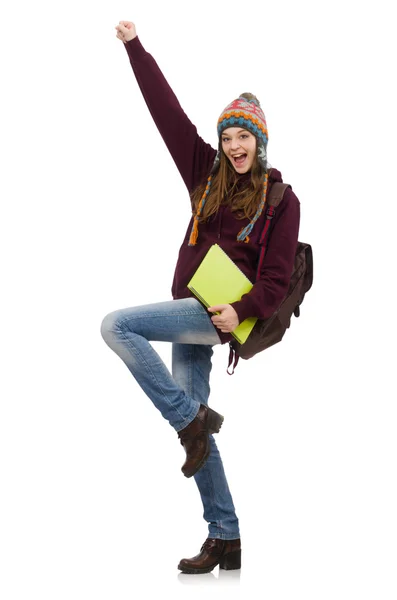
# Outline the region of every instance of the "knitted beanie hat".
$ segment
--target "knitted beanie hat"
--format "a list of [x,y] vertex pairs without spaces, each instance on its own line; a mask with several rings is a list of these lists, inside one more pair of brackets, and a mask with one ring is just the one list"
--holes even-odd
[[259,163],[263,168],[265,172],[263,186],[263,192],[261,201],[256,213],[248,225],[239,232],[236,240],[248,242],[249,238],[248,236],[263,210],[265,204],[268,180],[267,165],[267,154],[268,132],[265,116],[259,102],[256,97],[248,93],[240,95],[237,99],[233,100],[222,112],[218,119],[217,128],[219,140],[218,151],[209,177],[208,178],[206,187],[197,209],[188,245],[192,246],[196,244],[198,236],[198,220],[203,208],[210,189],[213,176],[219,168],[220,158],[222,150],[221,135],[224,130],[230,127],[239,127],[249,130],[257,139],[257,155]]

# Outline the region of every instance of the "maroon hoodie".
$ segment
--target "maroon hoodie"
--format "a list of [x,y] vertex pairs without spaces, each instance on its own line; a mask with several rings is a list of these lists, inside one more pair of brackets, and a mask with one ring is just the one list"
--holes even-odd
[[[264,210],[252,229],[248,243],[237,241],[237,234],[249,223],[249,219],[236,219],[228,205],[221,205],[218,211],[204,223],[198,225],[198,238],[195,246],[188,246],[193,219],[189,222],[179,253],[172,286],[172,295],[175,300],[195,295],[186,287],[211,245],[217,242],[254,285],[250,292],[242,296],[241,300],[232,303],[240,322],[249,317],[267,318],[276,310],[287,292],[294,261],[298,237],[300,214],[300,203],[291,188],[287,190],[273,220],[272,229],[259,280],[255,282],[259,248],[258,242],[266,219]],[[132,68],[148,108],[165,143],[173,158],[189,192],[205,181],[209,175],[217,152],[198,135],[197,130],[184,112],[154,59],[143,47],[138,37],[125,44]],[[269,180],[268,191],[274,181],[282,181],[281,173],[273,168]],[[235,338],[229,333],[223,333],[215,328],[223,344]],[[250,172],[239,175],[239,187],[247,183],[250,178]],[[215,128],[217,114],[214,118]]]

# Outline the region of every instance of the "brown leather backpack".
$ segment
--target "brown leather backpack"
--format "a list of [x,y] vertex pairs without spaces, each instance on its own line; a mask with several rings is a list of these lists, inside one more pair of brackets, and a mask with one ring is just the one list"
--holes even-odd
[[[245,343],[241,344],[235,339],[229,343],[230,348],[229,363],[227,371],[229,375],[232,375],[240,357],[244,359],[252,358],[256,354],[281,341],[287,328],[289,328],[292,315],[299,317],[301,304],[307,291],[311,288],[313,277],[313,264],[312,249],[310,245],[298,241],[295,258],[288,291],[280,305],[273,315],[266,319],[258,320]],[[271,221],[277,208],[282,200],[285,190],[291,185],[275,181],[271,188],[267,200],[266,222],[260,240],[261,249],[257,269],[257,279],[258,279],[265,254],[271,226]],[[229,373],[230,366],[233,362],[233,353],[234,357],[233,372]]]

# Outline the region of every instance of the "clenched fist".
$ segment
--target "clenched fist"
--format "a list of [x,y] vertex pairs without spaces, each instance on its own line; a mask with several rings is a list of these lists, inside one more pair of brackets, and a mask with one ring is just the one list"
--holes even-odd
[[135,25],[134,23],[127,21],[120,21],[118,25],[114,28],[117,30],[116,38],[117,37],[125,43],[133,39],[137,36]]

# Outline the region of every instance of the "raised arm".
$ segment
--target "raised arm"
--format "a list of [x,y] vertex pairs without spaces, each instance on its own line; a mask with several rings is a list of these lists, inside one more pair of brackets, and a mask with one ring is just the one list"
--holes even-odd
[[189,192],[205,179],[211,168],[217,152],[199,136],[196,128],[187,116],[180,105],[178,100],[165,78],[153,57],[144,49],[136,33],[135,24],[122,20],[116,28],[118,38],[123,41],[135,76],[145,101],[157,127],[166,145],[172,156]]

